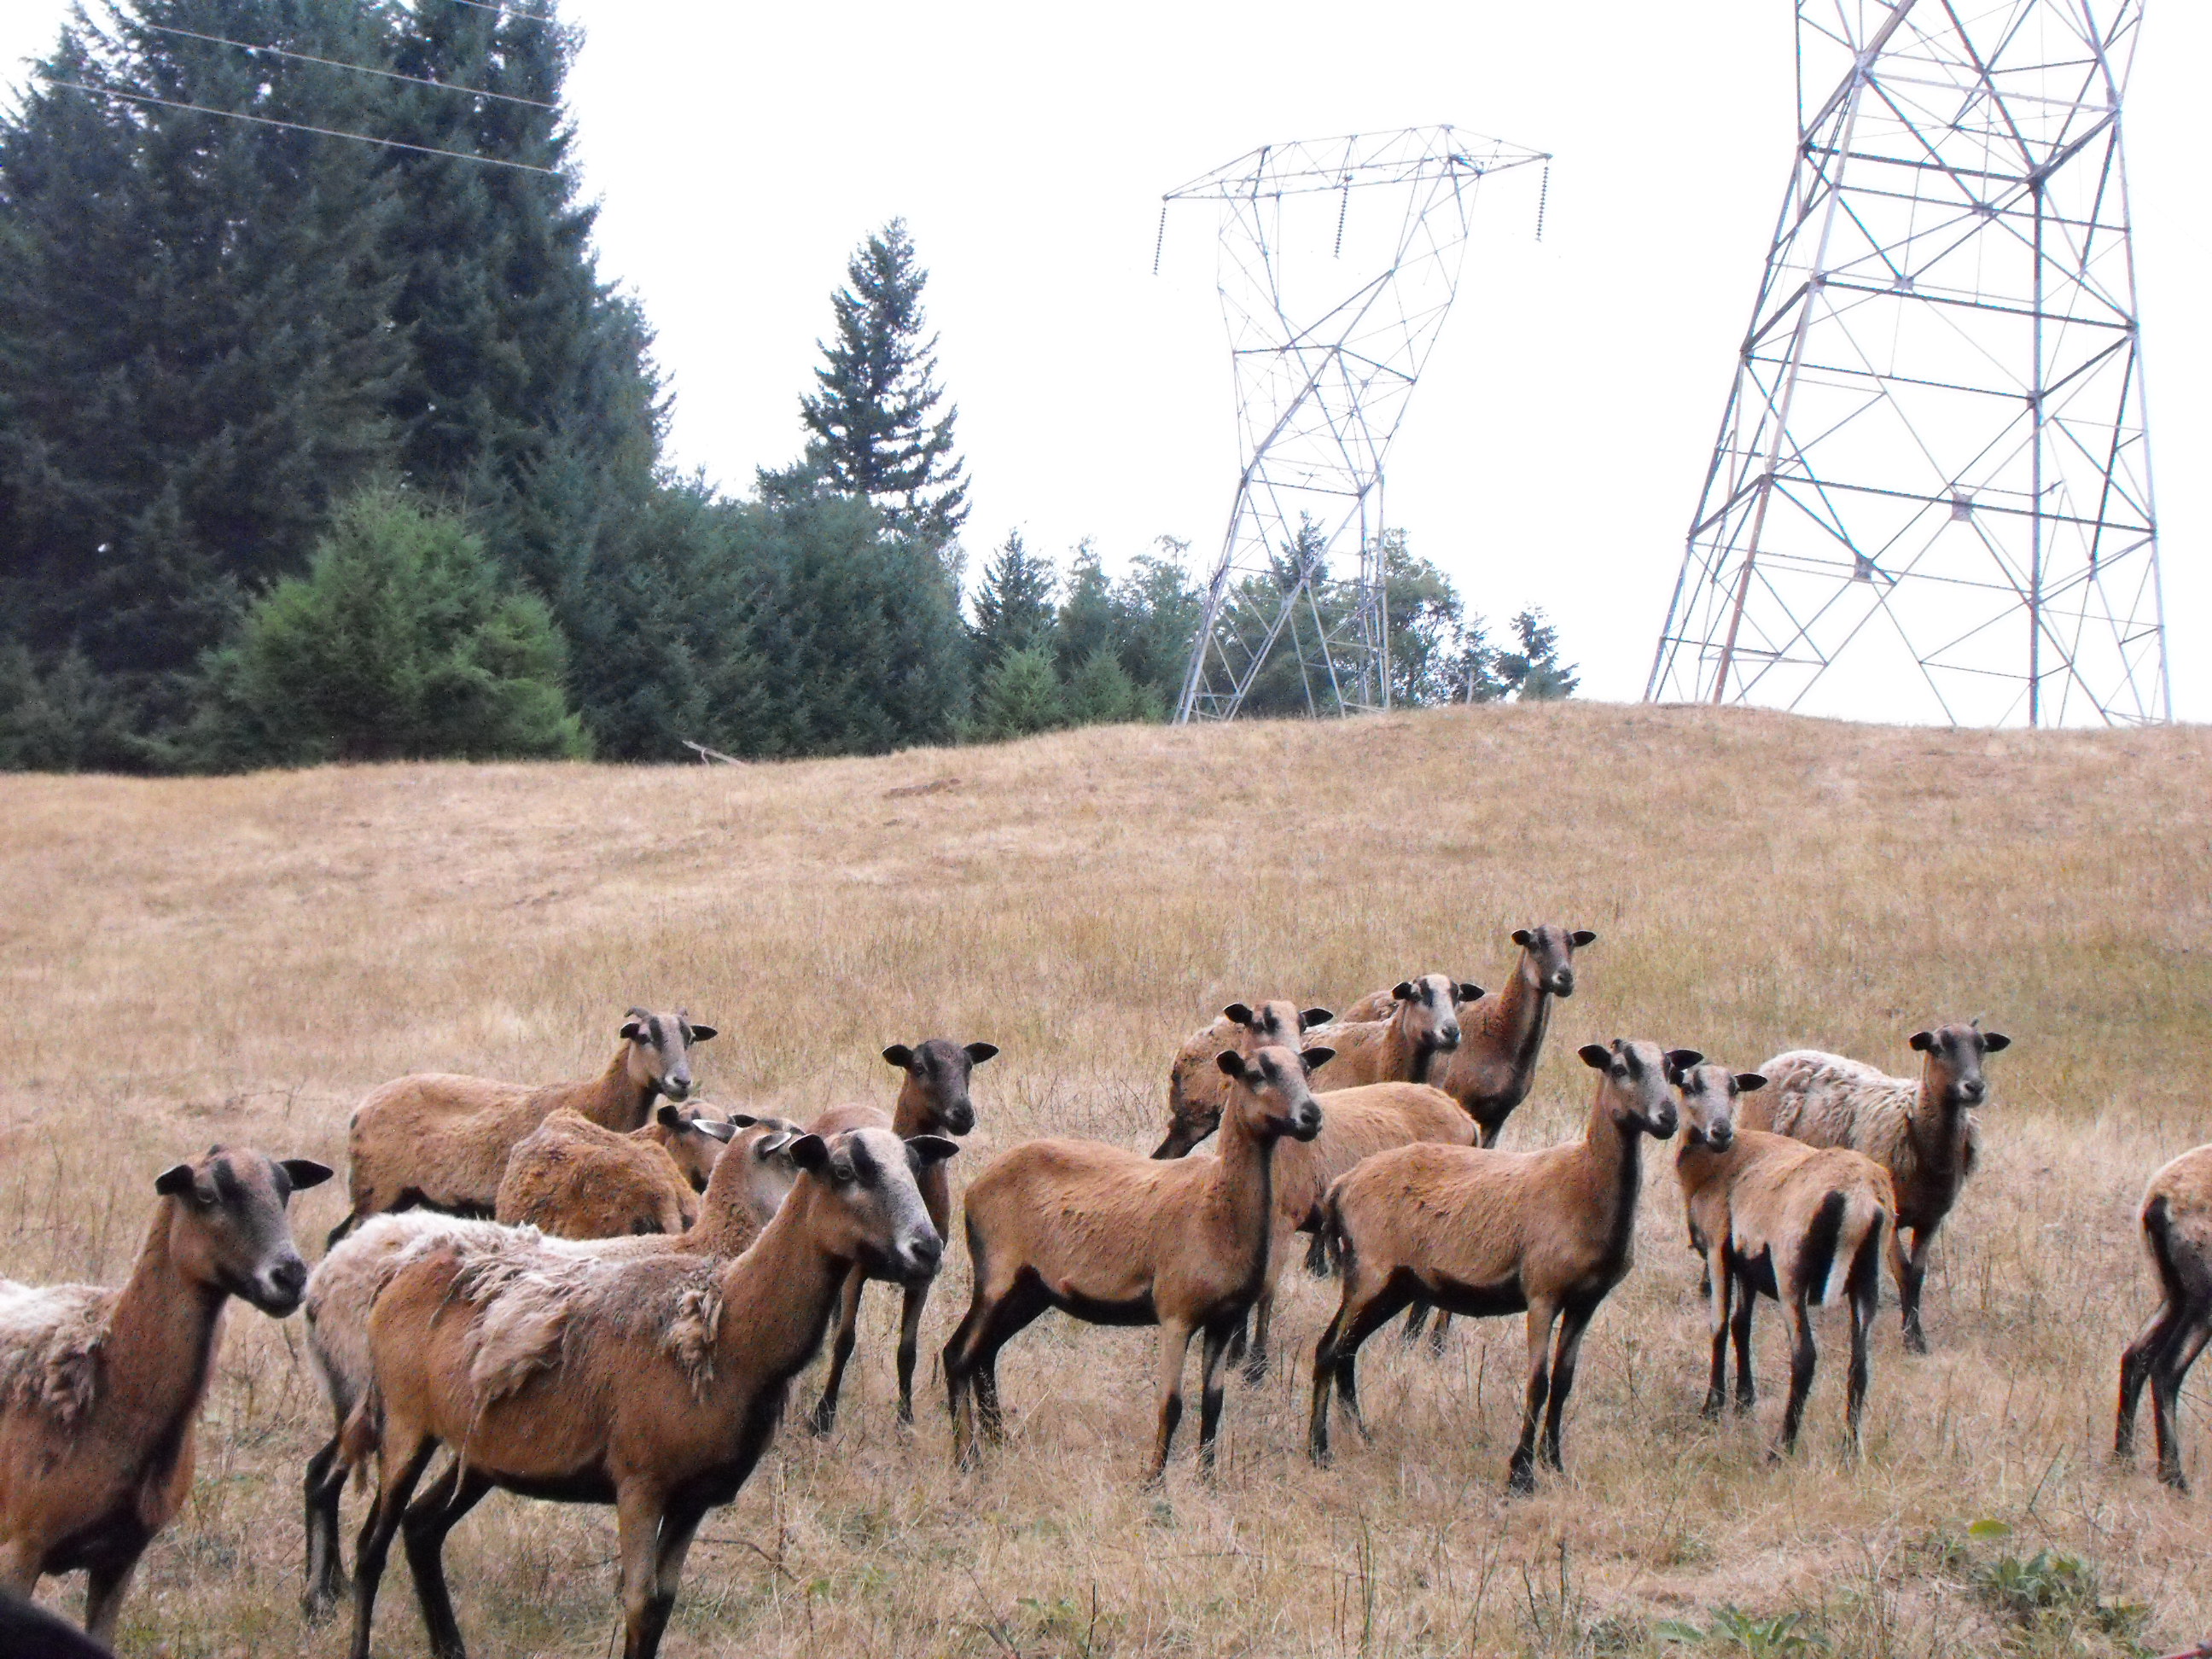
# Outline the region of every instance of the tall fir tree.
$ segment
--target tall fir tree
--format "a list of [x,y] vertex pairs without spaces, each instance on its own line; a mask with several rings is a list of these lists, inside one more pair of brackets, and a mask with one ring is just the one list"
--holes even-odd
[[973,602],[975,620],[970,630],[978,673],[988,673],[1012,652],[1042,648],[1049,653],[1054,647],[1057,617],[1054,605],[1056,575],[1050,560],[1030,552],[1017,528],[988,562]]
[[957,407],[946,405],[936,379],[938,337],[928,336],[921,298],[927,279],[902,219],[894,218],[880,233],[872,234],[848,263],[848,285],[832,296],[836,337],[823,345],[816,393],[801,399],[802,419],[811,436],[805,468],[836,491],[866,499],[877,507],[893,532],[912,536],[941,553],[949,553],[968,514],[964,461],[954,452]]
[[40,672],[91,672],[105,681],[111,744],[95,763],[149,760],[160,730],[182,715],[187,672],[228,629],[250,592],[301,565],[334,499],[392,459],[385,399],[402,362],[383,248],[398,209],[384,151],[175,106],[186,104],[337,131],[364,131],[379,95],[368,77],[195,37],[275,42],[330,61],[377,62],[381,15],[347,0],[118,0],[92,17],[79,12],[0,131],[0,627]]

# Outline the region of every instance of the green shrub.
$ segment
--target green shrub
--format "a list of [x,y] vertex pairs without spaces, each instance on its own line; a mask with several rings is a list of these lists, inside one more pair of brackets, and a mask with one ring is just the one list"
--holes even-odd
[[1010,738],[1054,729],[1066,723],[1066,708],[1048,647],[1042,646],[1008,651],[984,676],[978,700],[974,736],[987,740]]
[[480,542],[455,515],[430,510],[394,489],[371,489],[349,500],[313,551],[308,574],[279,582],[249,611],[234,641],[206,659],[200,709],[190,744],[199,763],[222,766],[428,758],[573,757],[587,754],[588,742],[562,691],[566,646],[545,605],[535,597],[505,591]]

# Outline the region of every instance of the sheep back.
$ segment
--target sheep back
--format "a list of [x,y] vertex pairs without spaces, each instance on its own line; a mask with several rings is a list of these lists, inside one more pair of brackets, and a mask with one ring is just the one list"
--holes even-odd
[[495,1217],[502,1224],[532,1224],[556,1237],[585,1239],[683,1232],[696,1217],[696,1197],[666,1149],[652,1139],[611,1133],[568,1109],[556,1111],[514,1146],[496,1191]]
[[1315,1096],[1324,1116],[1321,1132],[1310,1143],[1285,1139],[1277,1146],[1273,1176],[1277,1209],[1297,1230],[1319,1225],[1322,1200],[1330,1184],[1363,1160],[1381,1152],[1422,1140],[1467,1147],[1474,1142],[1474,1125],[1450,1097],[1426,1085],[1397,1082],[1329,1091]]
[[1746,1097],[1738,1110],[1743,1127],[1772,1131],[1817,1146],[1843,1147],[1863,1153],[1887,1170],[1893,1182],[1900,1225],[1933,1224],[1947,1212],[1978,1160],[1979,1124],[1973,1113],[1960,1113],[1956,1146],[1947,1150],[1924,1143],[1928,1125],[1916,1136],[1916,1118],[1922,1116],[1920,1080],[1890,1076],[1865,1063],[1822,1051],[1798,1050],[1775,1056],[1759,1069],[1768,1079],[1768,1087]]
[[118,1301],[117,1290],[87,1285],[34,1286],[0,1279],[0,1413],[35,1410],[66,1428],[89,1411],[98,1390],[100,1356]]

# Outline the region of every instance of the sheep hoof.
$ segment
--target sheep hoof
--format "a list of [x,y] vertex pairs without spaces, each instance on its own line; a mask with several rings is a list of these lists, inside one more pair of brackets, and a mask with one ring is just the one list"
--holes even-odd
[[1726,1397],[1719,1393],[1716,1392],[1708,1395],[1700,1410],[1700,1416],[1706,1421],[1717,1421],[1722,1417]]
[[1268,1376],[1269,1365],[1264,1355],[1255,1354],[1243,1368],[1242,1376],[1245,1384],[1251,1386],[1258,1386],[1264,1382]]
[[1929,1352],[1928,1342],[1923,1334],[1917,1328],[1907,1328],[1904,1334],[1904,1347],[1908,1352],[1923,1356]]
[[1507,1486],[1510,1493],[1522,1496],[1533,1494],[1536,1485],[1532,1461],[1516,1457],[1510,1468]]
[[835,1426],[836,1411],[834,1407],[818,1405],[808,1416],[807,1424],[810,1433],[817,1437],[825,1437],[831,1433]]
[[2163,1484],[2178,1495],[2186,1495],[2190,1490],[2188,1480],[2178,1467],[2169,1469],[2161,1468],[2159,1478]]

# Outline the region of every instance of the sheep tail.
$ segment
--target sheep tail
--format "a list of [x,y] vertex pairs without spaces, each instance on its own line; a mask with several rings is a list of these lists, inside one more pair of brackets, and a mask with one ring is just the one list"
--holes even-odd
[[1322,1224],[1317,1231],[1311,1252],[1321,1260],[1324,1273],[1340,1277],[1351,1258],[1352,1248],[1344,1232],[1336,1189],[1333,1185],[1323,1199]]
[[1847,1267],[1848,1254],[1840,1248],[1849,1201],[1848,1194],[1833,1189],[1824,1197],[1809,1225],[1802,1244],[1801,1276],[1803,1287],[1818,1287],[1815,1298],[1821,1306],[1830,1304],[1841,1287],[1839,1267]]

